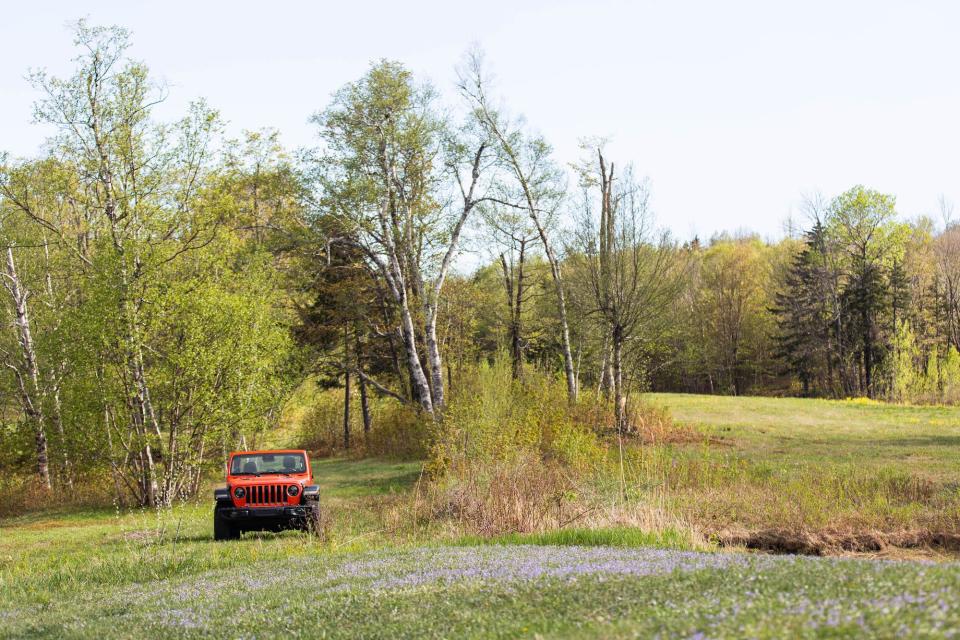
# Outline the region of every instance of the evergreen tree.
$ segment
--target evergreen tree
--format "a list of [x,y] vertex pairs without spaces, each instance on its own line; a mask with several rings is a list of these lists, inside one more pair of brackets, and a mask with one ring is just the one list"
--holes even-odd
[[783,289],[776,294],[773,311],[777,319],[778,331],[776,338],[778,346],[777,355],[784,361],[788,372],[796,375],[802,386],[803,395],[811,395],[818,377],[822,377],[826,359],[831,355],[824,353],[825,339],[830,332],[829,319],[825,312],[826,306],[822,284],[822,256],[825,246],[825,229],[818,220],[815,226],[805,233],[805,244],[803,249],[796,257],[792,266],[785,279]]

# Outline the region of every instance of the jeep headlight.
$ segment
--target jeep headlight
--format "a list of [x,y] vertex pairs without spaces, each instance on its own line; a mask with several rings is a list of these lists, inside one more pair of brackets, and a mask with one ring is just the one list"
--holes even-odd
[[296,484],[288,486],[287,491],[288,495],[292,497],[299,495],[300,489],[299,485]]
[[236,487],[234,491],[234,495],[236,498],[241,499],[245,497],[245,489],[242,487]]

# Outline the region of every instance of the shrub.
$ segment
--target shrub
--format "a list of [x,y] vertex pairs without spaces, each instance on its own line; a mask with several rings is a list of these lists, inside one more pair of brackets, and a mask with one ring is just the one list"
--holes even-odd
[[8,517],[27,513],[59,508],[92,507],[102,507],[116,504],[117,496],[110,474],[102,471],[85,473],[76,479],[70,487],[56,486],[51,491],[45,488],[35,474],[7,474],[0,477],[0,517]]
[[303,418],[297,439],[302,447],[320,455],[330,455],[335,451],[343,447],[343,410],[342,395],[338,398],[337,392],[327,392],[318,395],[313,406],[308,409]]
[[[523,380],[513,380],[508,363],[501,361],[478,367],[467,379],[462,380],[443,420],[436,429],[428,467],[434,480],[426,487],[424,500],[416,502],[417,519],[445,523],[461,535],[497,536],[502,534],[542,532],[568,528],[634,527],[643,531],[673,530],[682,532],[686,544],[699,544],[699,538],[690,526],[669,516],[657,505],[640,499],[625,501],[619,458],[610,448],[617,446],[611,403],[591,393],[570,405],[563,381],[542,371],[528,370]],[[665,409],[634,401],[629,407],[633,426],[625,441],[669,442],[691,432],[676,426]]]
[[[369,434],[364,434],[359,397],[352,399],[351,423],[351,454],[359,456],[369,455],[400,458],[423,458],[427,453],[431,422],[414,409],[400,404],[391,399],[369,398],[372,426]],[[317,395],[312,406],[305,412],[297,438],[299,445],[323,457],[344,452],[343,415],[343,390],[332,389]]]
[[431,452],[431,470],[437,472],[467,464],[507,463],[534,457],[544,460],[551,460],[581,471],[592,468],[606,457],[606,449],[598,437],[594,418],[600,414],[591,408],[570,408],[564,385],[556,378],[543,372],[528,370],[523,381],[513,380],[508,363],[499,360],[491,365],[481,364],[472,375],[465,377],[456,393],[436,434]]
[[427,454],[431,428],[430,420],[412,407],[385,401],[376,405],[377,409],[373,413],[373,424],[369,435],[357,439],[358,451],[365,455],[391,458],[410,459],[422,459]]

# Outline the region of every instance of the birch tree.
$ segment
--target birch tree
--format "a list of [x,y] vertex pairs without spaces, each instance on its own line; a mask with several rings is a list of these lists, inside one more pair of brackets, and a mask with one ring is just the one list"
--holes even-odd
[[351,240],[361,247],[396,306],[413,400],[429,415],[443,410],[446,402],[441,357],[436,328],[443,285],[459,247],[461,233],[476,204],[482,200],[488,143],[480,136],[457,136],[439,112],[434,91],[429,86],[416,83],[410,72],[397,63],[383,61],[373,66],[363,78],[340,89],[330,108],[314,117],[326,145],[318,159],[322,195],[318,200],[320,213],[340,218]]
[[[217,126],[215,114],[199,104],[191,106],[189,115],[171,126],[154,123],[150,110],[165,98],[164,90],[151,81],[145,65],[127,58],[128,34],[124,29],[91,27],[82,22],[77,25],[75,43],[80,51],[75,74],[63,80],[40,72],[31,75],[32,82],[45,96],[36,104],[35,118],[56,128],[52,146],[61,162],[75,169],[78,183],[75,207],[82,211],[82,242],[74,240],[75,229],[43,210],[22,206],[22,211],[42,229],[72,248],[79,267],[113,291],[113,308],[104,308],[116,330],[116,352],[122,384],[127,391],[123,410],[112,415],[125,415],[134,453],[128,460],[136,471],[138,500],[144,505],[169,504],[175,461],[167,454],[146,360],[146,345],[151,317],[145,312],[164,268],[188,252],[207,246],[216,236],[216,223],[210,224],[195,206],[210,163],[210,143]],[[164,481],[160,483],[158,465],[163,465]]]
[[39,474],[46,485],[54,457],[57,461],[57,481],[69,487],[72,480],[71,452],[65,427],[61,398],[62,384],[69,368],[63,352],[63,319],[76,302],[77,274],[69,268],[69,259],[47,230],[36,228],[23,214],[23,210],[42,211],[54,218],[68,220],[75,212],[68,196],[75,182],[61,164],[53,161],[41,160],[9,165],[0,170],[0,211],[2,215],[2,236],[8,251],[2,276],[12,319],[10,327],[15,338],[13,349],[4,349],[7,372],[14,376],[23,414],[36,430],[38,459],[46,457],[48,472]]
[[3,363],[14,375],[22,412],[34,435],[36,460],[36,471],[40,482],[47,489],[51,488],[46,418],[44,414],[45,392],[32,331],[28,302],[30,294],[18,272],[12,246],[7,245],[5,255],[5,266],[2,283],[9,297],[12,324],[15,332],[18,350],[15,354],[2,350]]
[[613,162],[608,164],[601,149],[596,149],[596,161],[587,160],[579,166],[581,181],[587,193],[578,224],[577,245],[593,300],[591,312],[601,318],[609,336],[616,429],[621,434],[630,428],[627,410],[627,377],[624,372],[627,347],[636,343],[635,352],[642,350],[643,341],[653,342],[663,328],[660,319],[681,290],[683,271],[668,233],[655,230],[649,206],[649,193],[646,185],[635,180],[629,167],[619,178]]
[[552,160],[552,149],[544,138],[526,133],[517,122],[512,122],[495,107],[487,93],[488,81],[484,72],[482,55],[477,50],[469,53],[459,74],[458,85],[463,96],[473,105],[475,117],[497,146],[502,164],[516,185],[517,197],[501,204],[519,208],[526,212],[534,226],[549,263],[556,296],[561,332],[561,346],[568,398],[572,403],[576,400],[578,391],[576,373],[572,349],[561,258],[551,237],[550,224],[564,196],[565,184],[563,172]]

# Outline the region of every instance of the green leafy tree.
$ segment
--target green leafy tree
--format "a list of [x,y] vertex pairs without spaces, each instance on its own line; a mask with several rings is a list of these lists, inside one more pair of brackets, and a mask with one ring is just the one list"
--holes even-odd
[[316,162],[319,188],[318,211],[336,218],[350,240],[355,242],[383,283],[396,309],[408,376],[415,401],[430,415],[445,407],[445,394],[437,322],[443,285],[458,249],[463,228],[476,205],[484,200],[485,172],[488,145],[483,133],[468,129],[457,133],[441,115],[434,90],[415,81],[411,73],[398,63],[383,61],[372,66],[363,78],[340,89],[330,107],[315,117],[325,144]]
[[857,186],[834,199],[827,213],[826,228],[833,238],[845,269],[844,304],[850,311],[849,326],[851,338],[856,341],[861,358],[860,373],[860,390],[871,397],[877,393],[874,376],[876,366],[883,356],[880,334],[882,330],[881,316],[887,311],[889,300],[889,281],[887,276],[893,264],[902,257],[905,232],[904,226],[896,223],[895,199],[891,196]]

